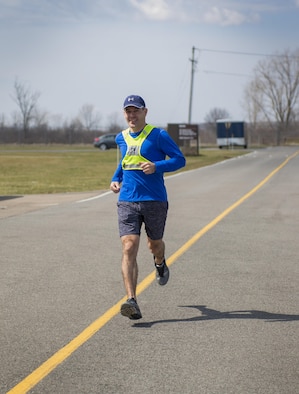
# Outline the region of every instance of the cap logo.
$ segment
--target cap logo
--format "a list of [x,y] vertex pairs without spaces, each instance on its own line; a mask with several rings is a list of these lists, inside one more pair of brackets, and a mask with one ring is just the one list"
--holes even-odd
[[142,97],[133,95],[129,96],[125,99],[123,106],[125,108],[129,106],[134,106],[137,108],[145,108],[145,103]]

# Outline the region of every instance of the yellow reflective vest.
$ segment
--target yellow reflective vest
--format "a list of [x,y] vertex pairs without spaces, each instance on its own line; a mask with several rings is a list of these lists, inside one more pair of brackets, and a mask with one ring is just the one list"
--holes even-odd
[[137,137],[133,138],[130,134],[130,129],[122,130],[123,137],[127,145],[127,150],[125,155],[122,161],[122,166],[123,170],[141,170],[140,164],[144,162],[149,162],[149,160],[140,155],[141,147],[143,143],[147,137],[155,127],[151,125],[147,124]]

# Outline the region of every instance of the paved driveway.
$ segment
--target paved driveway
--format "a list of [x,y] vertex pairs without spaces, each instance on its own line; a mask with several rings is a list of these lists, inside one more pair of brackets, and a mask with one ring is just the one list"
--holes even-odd
[[18,215],[42,209],[53,206],[60,205],[60,204],[73,202],[97,196],[106,192],[107,191],[96,191],[92,192],[65,193],[55,194],[46,194],[24,195],[0,196],[0,219]]
[[[0,329],[0,392],[56,394],[126,393],[287,394],[299,393],[299,291],[298,253],[299,213],[299,161],[298,148],[283,147],[262,150],[212,166],[166,178],[170,207],[165,237],[167,254],[171,275],[169,283],[163,288],[154,283],[153,264],[143,234],[140,247],[138,300],[144,319],[134,323],[118,313],[124,294],[120,269],[120,244],[117,233],[116,196],[110,193],[95,193],[33,210],[16,212],[0,219],[1,260],[0,275],[1,322]],[[0,201],[1,205],[21,203],[17,200]]]

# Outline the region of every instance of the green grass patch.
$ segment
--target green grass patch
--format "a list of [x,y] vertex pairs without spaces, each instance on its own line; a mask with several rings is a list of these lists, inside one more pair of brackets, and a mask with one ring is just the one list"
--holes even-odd
[[[46,147],[41,145],[19,146],[10,146],[0,145],[0,195],[13,195],[55,193],[92,191],[97,190],[108,190],[110,185],[111,178],[117,165],[118,157],[117,150],[101,151],[91,146],[69,146],[61,145]],[[202,149],[199,156],[187,156],[187,166],[180,171],[191,170],[248,153],[245,149],[239,150]]]

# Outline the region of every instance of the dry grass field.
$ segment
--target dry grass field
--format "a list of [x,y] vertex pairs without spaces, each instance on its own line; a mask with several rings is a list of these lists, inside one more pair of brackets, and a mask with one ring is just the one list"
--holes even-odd
[[[80,192],[109,189],[110,181],[119,159],[117,150],[100,151],[92,146],[78,145],[74,146],[58,145],[49,146],[39,145],[15,146],[17,145],[0,145],[0,195],[39,194],[48,193]],[[199,155],[195,156],[187,156],[187,165],[182,171],[198,168],[248,153],[248,151],[243,149],[201,149]]]

